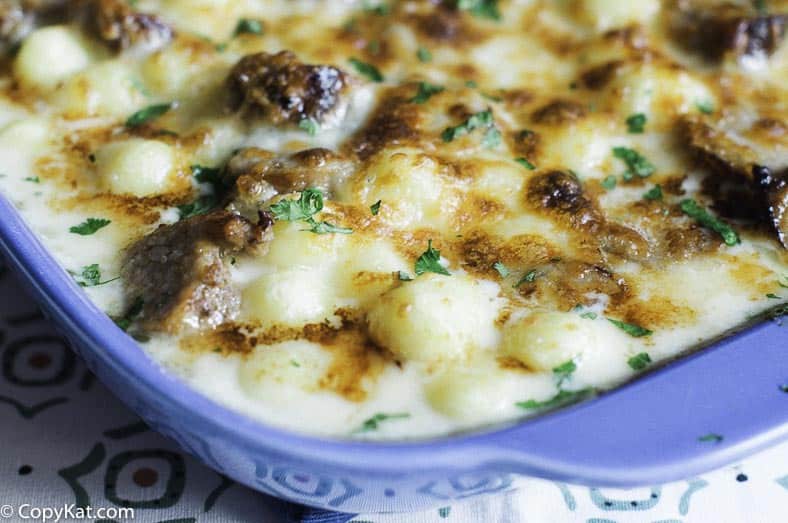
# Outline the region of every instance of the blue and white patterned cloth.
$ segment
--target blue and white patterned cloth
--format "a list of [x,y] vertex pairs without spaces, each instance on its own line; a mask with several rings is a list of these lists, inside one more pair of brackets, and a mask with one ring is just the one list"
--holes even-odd
[[[628,490],[597,489],[532,479],[515,479],[510,490],[489,497],[415,514],[355,515],[323,512],[290,505],[238,485],[196,462],[163,437],[151,431],[93,378],[24,295],[11,274],[0,273],[0,457],[0,521],[21,522],[34,506],[56,508],[72,505],[106,509],[127,507],[135,509],[135,522],[168,523],[224,522],[395,523],[519,523],[542,522],[625,523],[629,522],[678,523],[788,523],[788,443],[778,446],[733,466],[673,484]],[[22,506],[28,507],[21,517],[18,512]],[[109,523],[114,519],[94,520]]]

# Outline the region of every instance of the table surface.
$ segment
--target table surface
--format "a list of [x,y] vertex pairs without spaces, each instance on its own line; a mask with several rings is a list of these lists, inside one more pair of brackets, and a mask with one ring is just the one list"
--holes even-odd
[[[272,523],[300,520],[299,509],[245,488],[221,476],[180,451],[169,440],[153,432],[108,392],[63,343],[14,279],[0,265],[0,354],[2,361],[0,388],[0,517],[8,521],[25,521],[17,513],[24,504],[27,516],[33,507],[59,508],[73,504],[101,508],[134,507],[136,522],[173,523],[250,521]],[[788,522],[788,442],[742,462],[702,476],[667,485],[628,490],[597,489],[526,478],[516,479],[512,490],[490,498],[474,500],[419,514],[338,516],[313,514],[300,517],[316,521],[395,523],[444,522],[584,522],[589,523],[660,522]],[[6,510],[18,511],[8,518]]]

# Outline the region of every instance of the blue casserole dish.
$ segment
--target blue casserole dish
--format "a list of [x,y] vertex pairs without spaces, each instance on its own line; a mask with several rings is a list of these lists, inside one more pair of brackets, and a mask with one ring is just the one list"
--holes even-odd
[[509,489],[516,474],[598,486],[628,487],[660,483],[687,477],[716,468],[788,437],[788,329],[771,320],[729,337],[708,348],[668,364],[624,386],[582,404],[513,425],[426,441],[394,443],[372,443],[332,440],[300,435],[265,425],[223,407],[196,392],[160,368],[87,297],[36,239],[9,202],[0,196],[0,248],[10,264],[30,288],[35,299],[103,383],[156,430],[176,441],[181,447],[217,471],[262,492],[297,503],[344,512],[408,511],[431,508],[457,500]]

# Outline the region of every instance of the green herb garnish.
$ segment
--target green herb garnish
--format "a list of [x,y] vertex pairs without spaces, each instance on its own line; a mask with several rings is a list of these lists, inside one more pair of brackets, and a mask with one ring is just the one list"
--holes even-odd
[[37,176],[33,176],[35,177],[28,177],[24,178],[24,181],[27,181],[33,183],[40,183],[40,178]]
[[520,287],[523,283],[530,283],[534,282],[538,275],[538,271],[535,269],[529,271],[522,277],[518,281],[513,287],[516,288]]
[[432,247],[432,241],[431,238],[428,242],[428,249],[419,257],[415,263],[415,272],[417,276],[419,276],[427,272],[431,272],[443,275],[450,276],[450,272],[440,264],[440,251]]
[[174,105],[170,103],[165,104],[151,105],[131,115],[127,120],[125,126],[131,128],[137,127],[162,116],[168,112]]
[[377,83],[383,82],[384,78],[378,68],[371,64],[362,61],[356,58],[350,58],[349,61],[358,73],[366,77],[370,80]]
[[84,236],[92,235],[102,228],[110,224],[111,220],[100,218],[88,218],[83,222],[76,226],[70,227],[69,232]]
[[630,358],[627,361],[630,368],[634,370],[639,371],[644,369],[653,362],[649,354],[645,352],[642,352]]
[[608,176],[600,182],[601,186],[607,190],[611,190],[615,188],[617,184],[617,180],[615,176],[611,175],[609,176]]
[[662,189],[660,185],[655,185],[655,186],[642,195],[645,200],[650,200],[654,201],[663,199],[663,193]]
[[263,24],[260,20],[243,18],[238,22],[234,31],[234,37],[243,34],[247,34],[262,35],[264,31],[263,28]]
[[712,114],[714,111],[714,106],[712,102],[707,100],[708,101],[699,101],[695,104],[697,109],[702,113],[708,115]]
[[532,163],[527,159],[523,157],[518,157],[520,158],[515,158],[514,161],[521,165],[525,168],[529,170],[535,170],[536,168],[534,164]]
[[352,229],[339,227],[327,222],[317,222],[313,216],[323,209],[323,196],[321,191],[316,188],[308,188],[301,192],[297,200],[289,199],[283,199],[272,205],[269,209],[275,219],[282,221],[304,221],[311,227],[307,231],[317,234],[337,233],[344,234],[352,234]]
[[441,92],[445,90],[445,88],[441,86],[431,84],[427,82],[420,82],[417,93],[414,97],[409,100],[410,103],[422,104],[429,100],[432,96]]
[[565,381],[576,371],[577,367],[576,363],[572,360],[570,360],[552,369],[554,373],[558,380],[557,386],[560,388]]
[[473,114],[466,121],[459,125],[447,128],[442,132],[441,136],[444,142],[450,142],[457,138],[467,134],[478,128],[485,127],[491,127],[494,123],[492,110],[488,109],[487,110]]
[[310,228],[304,230],[317,234],[327,234],[331,233],[342,234],[352,234],[354,230],[347,228],[339,227],[330,223],[325,221],[321,222],[317,222],[311,219],[306,221],[310,226]]
[[213,185],[221,184],[221,168],[213,168],[194,164],[190,166],[192,175],[199,183],[209,183]]
[[637,113],[630,116],[626,119],[626,123],[628,127],[628,132],[634,134],[640,134],[644,132],[645,125],[647,122],[647,116],[643,113]]
[[377,216],[379,213],[382,202],[382,200],[379,200],[370,206],[370,210],[373,216]]
[[133,303],[124,316],[117,318],[112,318],[118,327],[125,332],[130,327],[133,322],[142,312],[144,304],[142,298],[137,298]]
[[556,395],[549,399],[544,401],[531,400],[515,403],[518,407],[526,409],[549,409],[567,405],[578,402],[589,397],[594,393],[594,389],[590,388],[587,388],[574,391],[560,390]]
[[273,216],[276,220],[289,221],[296,221],[307,220],[319,212],[323,209],[323,196],[321,190],[314,188],[308,188],[301,192],[297,200],[289,199],[283,199],[271,206],[270,210]]
[[457,0],[457,9],[470,12],[473,15],[480,18],[485,18],[498,21],[502,18],[498,6],[498,0]]
[[389,14],[390,8],[387,4],[383,3],[374,3],[369,0],[365,0],[363,4],[363,9],[368,12],[381,16],[385,16]]
[[723,436],[715,433],[710,433],[705,435],[698,438],[698,441],[703,442],[711,442],[718,443],[724,440]]
[[632,179],[635,175],[644,178],[649,176],[655,172],[656,168],[644,157],[639,153],[633,149],[624,147],[615,147],[613,150],[613,155],[624,162],[627,166],[627,170],[624,174],[624,180]]
[[310,118],[303,118],[298,125],[299,128],[307,132],[310,136],[314,136],[318,133],[319,129],[319,124],[314,120]]
[[598,315],[595,312],[591,311],[587,311],[581,314],[580,313],[580,317],[586,319],[593,320],[597,319]]
[[421,63],[429,63],[432,59],[432,55],[428,48],[423,47],[419,47],[417,51],[417,57]]
[[491,149],[496,147],[501,144],[502,138],[501,132],[497,128],[493,126],[486,131],[482,140],[482,145],[486,148]]
[[353,432],[356,433],[362,433],[377,430],[382,422],[395,419],[402,419],[409,418],[411,414],[405,413],[396,413],[392,414],[378,413],[364,421],[360,428]]
[[205,214],[212,210],[217,205],[218,201],[217,197],[212,194],[201,196],[192,202],[177,207],[180,219],[183,220],[191,217]]
[[707,210],[702,207],[693,199],[685,199],[680,203],[680,207],[683,212],[704,226],[716,232],[721,235],[726,245],[732,246],[740,243],[739,237],[735,230],[726,223],[710,214]]
[[498,261],[493,264],[493,268],[499,273],[502,278],[505,278],[509,276],[511,272],[502,262]]
[[413,279],[407,272],[403,271],[398,271],[398,279],[401,281],[412,281]]
[[773,293],[769,293],[765,295],[767,296],[766,297],[770,299],[778,299],[776,300],[782,299],[781,297]]
[[120,278],[118,277],[101,282],[101,272],[99,264],[93,264],[82,267],[80,273],[76,273],[70,272],[80,286],[85,287],[92,287],[106,284],[117,280]]
[[616,326],[628,334],[634,337],[643,337],[650,336],[654,332],[638,325],[632,324],[617,320],[609,318],[607,318],[609,322]]

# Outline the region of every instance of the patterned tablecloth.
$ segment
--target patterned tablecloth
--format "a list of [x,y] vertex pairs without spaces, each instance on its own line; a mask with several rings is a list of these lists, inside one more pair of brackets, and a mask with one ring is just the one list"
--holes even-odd
[[[571,486],[542,480],[514,479],[511,491],[419,514],[395,515],[346,515],[314,512],[261,495],[224,478],[178,450],[171,442],[151,431],[106,390],[62,342],[20,288],[11,274],[0,272],[0,356],[2,360],[0,398],[0,520],[27,521],[43,508],[76,510],[79,505],[105,509],[134,508],[134,521],[171,523],[252,521],[256,522],[317,521],[394,523],[445,522],[582,522],[586,523],[645,522],[717,522],[775,523],[788,521],[788,443],[775,447],[743,463],[674,484],[625,491]],[[110,510],[90,519],[104,523],[124,520]]]

